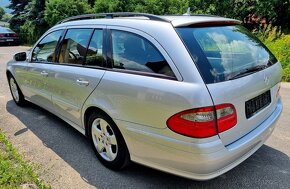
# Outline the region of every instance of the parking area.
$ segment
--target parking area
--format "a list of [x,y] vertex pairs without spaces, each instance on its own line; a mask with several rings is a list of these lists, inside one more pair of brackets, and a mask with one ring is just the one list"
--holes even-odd
[[24,51],[29,47],[16,47],[12,46],[6,47],[0,46],[0,128],[14,145],[25,157],[29,161],[33,162],[38,170],[40,177],[54,188],[80,188],[84,189],[89,188],[264,188],[290,188],[290,99],[290,83],[283,83],[281,87],[281,94],[283,99],[284,109],[275,131],[265,144],[252,156],[244,162],[232,170],[215,179],[209,181],[201,182],[191,180],[165,173],[133,163],[126,169],[120,172],[115,172],[107,169],[99,163],[85,137],[60,119],[48,112],[32,104],[26,107],[20,108],[15,105],[10,94],[5,72],[6,63],[11,59],[14,53]]

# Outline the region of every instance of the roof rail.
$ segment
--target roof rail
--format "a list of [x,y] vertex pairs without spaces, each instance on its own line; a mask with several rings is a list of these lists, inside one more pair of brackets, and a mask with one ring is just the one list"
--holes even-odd
[[112,13],[105,13],[87,14],[81,15],[69,17],[58,22],[57,24],[60,24],[65,22],[77,20],[93,18],[92,19],[99,17],[102,17],[110,19],[112,19],[115,17],[134,17],[139,16],[146,17],[151,20],[166,22],[170,22],[170,21],[164,18],[162,18],[156,15],[143,13],[129,12],[116,12]]

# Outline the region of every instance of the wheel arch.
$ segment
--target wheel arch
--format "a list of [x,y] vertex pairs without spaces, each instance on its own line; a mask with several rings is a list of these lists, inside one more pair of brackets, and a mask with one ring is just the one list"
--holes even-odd
[[[94,112],[98,112],[104,114],[110,118],[115,124],[116,125],[117,125],[112,118],[107,112],[100,108],[96,106],[91,106],[87,108],[86,108],[85,112],[83,116],[83,121],[85,129],[85,133],[87,137],[88,135],[88,128],[89,130],[88,122],[89,116]],[[121,132],[119,128],[118,128],[120,132]]]
[[6,76],[8,81],[9,77],[9,76],[13,76],[14,77],[11,71],[10,70],[6,70]]
[[119,128],[119,127],[113,119],[111,115],[104,110],[96,106],[92,106],[88,107],[84,112],[86,112],[83,114],[83,118],[85,130],[85,136],[89,138],[89,129],[88,120],[90,115],[94,112],[95,112],[101,113],[107,116],[115,125],[119,131],[129,153],[129,158],[131,159],[130,151],[127,144],[126,139],[124,137],[124,133],[122,133],[122,129]]

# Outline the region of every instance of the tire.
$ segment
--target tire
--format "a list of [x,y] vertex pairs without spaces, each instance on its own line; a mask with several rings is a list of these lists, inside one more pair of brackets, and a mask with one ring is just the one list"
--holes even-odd
[[125,142],[119,130],[116,125],[110,117],[103,113],[94,112],[90,116],[88,120],[88,126],[89,130],[88,135],[92,146],[97,157],[102,164],[108,168],[114,170],[119,170],[127,166],[130,161],[130,156]]
[[8,77],[8,81],[11,94],[15,103],[19,106],[24,106],[26,103],[26,99],[25,101],[24,96],[17,83],[14,77],[10,75]]

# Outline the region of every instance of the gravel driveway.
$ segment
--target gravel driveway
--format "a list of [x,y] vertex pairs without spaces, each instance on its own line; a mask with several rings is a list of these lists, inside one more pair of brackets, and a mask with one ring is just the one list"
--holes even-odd
[[6,134],[17,149],[24,155],[26,159],[34,163],[42,179],[53,187],[63,189],[67,188],[71,189],[78,188],[84,189],[89,188],[176,188],[280,188],[290,189],[290,162],[289,158],[290,154],[290,83],[282,83],[281,94],[283,98],[284,108],[283,113],[273,134],[263,146],[252,156],[244,162],[232,170],[217,178],[206,182],[199,182],[186,179],[158,171],[133,163],[126,169],[120,172],[114,172],[103,167],[96,158],[86,138],[77,131],[64,122],[48,112],[32,104],[23,108],[18,108],[12,100],[9,90],[6,78],[5,69],[7,61],[12,58],[15,52],[25,51],[27,47],[0,47],[0,127]]

